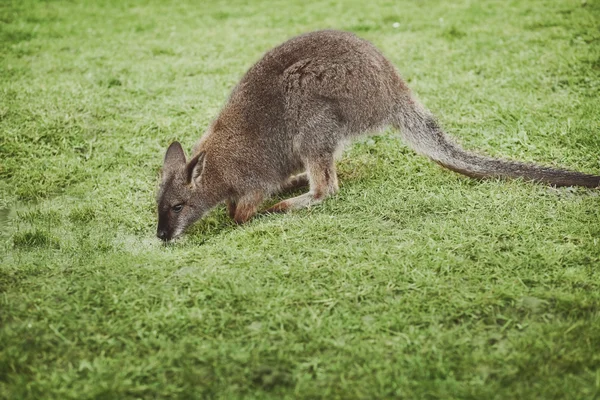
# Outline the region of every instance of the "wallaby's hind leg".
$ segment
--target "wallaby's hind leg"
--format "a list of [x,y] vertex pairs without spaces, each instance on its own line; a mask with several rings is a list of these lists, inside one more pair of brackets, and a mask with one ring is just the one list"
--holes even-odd
[[[262,202],[264,198],[264,194],[260,191],[254,191],[246,194],[239,198],[234,204],[235,210],[233,218],[237,224],[242,224],[249,220],[256,212],[258,208]],[[228,208],[231,212],[231,208],[229,208],[229,201],[228,203]]]
[[316,160],[308,160],[307,165],[307,172],[310,188],[308,193],[282,201],[269,208],[266,212],[284,212],[291,210],[303,208],[320,203],[327,197],[338,192],[338,185],[333,156]]

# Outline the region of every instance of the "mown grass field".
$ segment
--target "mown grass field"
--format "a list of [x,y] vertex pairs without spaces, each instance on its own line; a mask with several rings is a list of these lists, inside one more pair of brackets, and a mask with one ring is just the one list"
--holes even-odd
[[165,148],[175,138],[189,150],[216,114],[237,80],[267,49],[298,33],[321,28],[348,29],[373,42],[395,63],[418,96],[465,147],[500,156],[600,174],[600,0],[507,1],[395,1],[383,0],[334,2],[276,1],[4,1],[0,7],[0,397],[8,399],[234,398],[415,399],[591,399],[600,397],[600,190],[558,189],[517,181],[474,181],[442,169],[411,151],[391,132],[353,144],[338,162],[341,192],[320,206],[286,215],[260,216],[244,226],[236,227],[219,207],[176,243],[164,247],[155,237],[155,193]]

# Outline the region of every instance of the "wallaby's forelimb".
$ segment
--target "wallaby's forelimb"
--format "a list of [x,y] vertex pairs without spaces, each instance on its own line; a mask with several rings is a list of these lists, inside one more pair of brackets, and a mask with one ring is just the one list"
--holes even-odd
[[237,204],[235,201],[228,199],[226,201],[227,211],[230,218],[233,219],[235,218],[236,208],[237,208]]
[[249,220],[256,212],[258,208],[262,202],[264,198],[264,193],[259,191],[255,191],[244,195],[240,198],[239,198],[235,204],[235,210],[233,218],[237,224],[242,224]]
[[305,187],[309,185],[309,181],[308,174],[305,172],[300,174],[292,176],[283,184],[281,188],[281,192],[285,192],[292,191]]

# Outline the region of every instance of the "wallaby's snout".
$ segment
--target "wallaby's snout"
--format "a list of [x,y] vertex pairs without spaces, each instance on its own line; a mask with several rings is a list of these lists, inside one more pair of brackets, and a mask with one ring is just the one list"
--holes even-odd
[[176,215],[171,215],[173,211],[169,208],[163,205],[163,208],[159,202],[158,209],[158,216],[157,237],[163,241],[167,242],[174,239],[176,229],[179,222]]
[[171,239],[168,235],[167,231],[158,228],[157,233],[157,237],[165,242],[170,240]]
[[176,238],[187,226],[185,218],[181,218],[182,217],[183,206],[176,207],[173,209],[163,198],[163,202],[158,204],[158,216],[157,237],[163,241],[166,242]]

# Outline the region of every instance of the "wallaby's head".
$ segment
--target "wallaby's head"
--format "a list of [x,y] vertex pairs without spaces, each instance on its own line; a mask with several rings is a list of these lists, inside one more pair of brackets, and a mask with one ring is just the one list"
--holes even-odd
[[165,156],[162,172],[161,182],[157,199],[158,207],[158,220],[157,237],[164,241],[168,241],[177,237],[189,226],[199,219],[213,206],[209,200],[209,194],[202,184],[202,173],[205,161],[205,152],[200,152],[187,163],[182,146],[177,142],[173,142],[169,147]]

